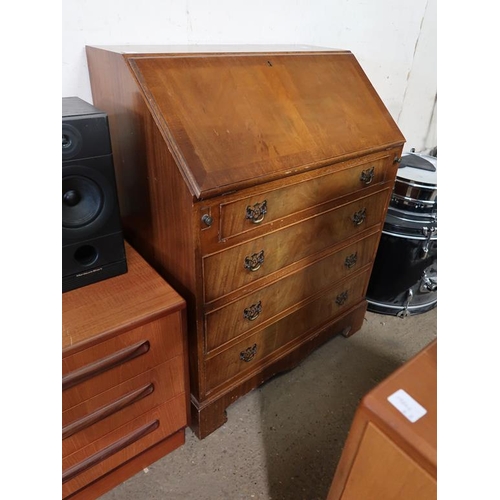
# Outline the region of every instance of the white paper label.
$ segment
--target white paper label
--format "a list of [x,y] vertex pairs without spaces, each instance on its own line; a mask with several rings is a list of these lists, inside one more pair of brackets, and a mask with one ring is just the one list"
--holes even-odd
[[423,407],[416,401],[405,391],[402,389],[400,389],[394,393],[387,398],[389,402],[405,416],[410,422],[414,423],[427,413],[427,410]]

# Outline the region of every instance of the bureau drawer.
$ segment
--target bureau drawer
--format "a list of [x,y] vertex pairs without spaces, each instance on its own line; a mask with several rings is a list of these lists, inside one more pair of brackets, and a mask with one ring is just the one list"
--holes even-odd
[[124,463],[158,442],[187,425],[186,412],[186,398],[183,393],[168,402],[113,430],[99,439],[80,449],[62,460],[63,474],[62,495],[64,497],[78,490]]
[[385,181],[389,168],[394,162],[394,153],[385,153],[355,162],[344,162],[350,167],[341,169],[343,164],[322,168],[322,175],[313,178],[302,176],[303,180],[297,183],[267,191],[258,195],[226,203],[220,204],[220,239],[226,239],[255,228],[297,213],[306,209],[326,203],[336,198],[347,195]]
[[159,319],[137,328],[67,357],[62,360],[63,372],[62,410],[64,411],[160,364],[171,358],[179,355],[183,352],[182,325],[181,313],[176,313]]
[[183,356],[178,356],[162,364],[88,400],[62,413],[62,441],[63,457],[71,454],[116,428],[161,404],[184,392],[185,388]]
[[205,315],[206,333],[206,351],[209,352],[245,332],[258,327],[289,308],[330,287],[337,281],[351,274],[355,273],[373,260],[375,255],[379,234],[375,233],[340,250],[288,276],[208,314]]
[[243,377],[249,373],[257,369],[259,364],[267,357],[275,353],[289,343],[318,329],[360,302],[364,296],[369,277],[369,270],[353,277],[348,278],[340,282],[314,301],[258,332],[252,333],[226,350],[207,359],[206,364],[207,393],[229,380],[239,376]]
[[204,258],[204,272],[205,302],[209,302],[227,294],[243,286],[256,281],[276,271],[301,259],[314,254],[357,234],[370,227],[382,222],[389,191],[385,190],[354,201],[279,230]]

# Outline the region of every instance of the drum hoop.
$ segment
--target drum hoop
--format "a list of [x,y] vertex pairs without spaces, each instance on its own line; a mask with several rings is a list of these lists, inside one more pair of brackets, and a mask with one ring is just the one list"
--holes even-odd
[[[403,221],[413,223],[422,224],[423,226],[427,225],[431,225],[431,227],[435,227],[437,224],[437,218],[434,217],[429,219],[429,218],[417,220],[413,218],[409,218],[393,214],[391,211],[388,215],[389,216],[390,215],[396,219],[400,221]],[[390,224],[386,217],[386,221],[389,225]],[[411,213],[408,215],[412,215]]]
[[437,185],[435,184],[431,184],[419,183],[399,177],[396,177],[396,182],[400,181],[401,183],[409,185],[413,187],[424,188],[426,189],[437,190]]
[[[405,307],[401,305],[391,305],[378,302],[374,301],[370,299],[367,299],[367,302],[371,303],[371,304],[385,307],[391,309],[405,309]],[[436,299],[427,303],[422,304],[418,305],[408,305],[407,309],[411,311],[411,310],[418,309],[437,303],[437,297]]]
[[[429,238],[425,236],[421,236],[405,235],[384,230],[381,233],[392,236],[406,239],[421,240],[428,240]],[[437,241],[437,234],[435,237],[431,236],[430,241]]]
[[424,200],[422,200],[415,198],[408,197],[396,194],[397,193],[393,193],[392,196],[394,198],[402,199],[408,201],[414,201],[422,204],[435,205],[436,203],[436,201]]

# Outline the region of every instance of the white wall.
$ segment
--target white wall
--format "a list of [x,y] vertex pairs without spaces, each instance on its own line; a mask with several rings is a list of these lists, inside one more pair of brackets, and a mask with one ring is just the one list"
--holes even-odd
[[353,52],[393,117],[398,123],[407,140],[404,150],[428,151],[437,144],[434,105],[436,93],[436,0],[255,0],[243,2],[236,0],[218,0],[211,2],[204,0],[63,0],[62,7],[62,97],[77,95],[86,101],[92,102],[84,45],[137,44],[269,44],[303,44],[346,49]]

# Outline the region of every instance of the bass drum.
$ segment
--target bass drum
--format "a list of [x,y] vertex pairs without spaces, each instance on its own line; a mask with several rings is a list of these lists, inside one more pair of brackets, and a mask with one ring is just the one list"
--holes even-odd
[[398,170],[391,200],[391,206],[400,210],[412,212],[418,214],[433,213],[437,213],[437,158],[423,154],[408,153],[403,155]]
[[416,217],[410,212],[405,212],[389,207],[367,292],[368,310],[374,312],[402,317],[426,312],[437,306],[437,218],[433,215]]

